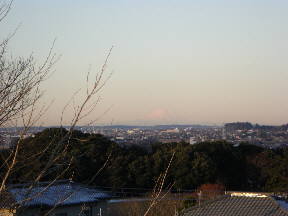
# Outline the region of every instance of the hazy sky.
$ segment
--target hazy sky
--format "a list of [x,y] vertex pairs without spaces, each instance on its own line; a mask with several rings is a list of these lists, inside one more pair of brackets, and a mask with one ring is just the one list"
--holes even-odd
[[[288,27],[288,0],[282,0],[164,0],[84,0],[80,1],[64,0],[15,0],[9,16],[0,25],[2,38],[17,27],[21,22],[21,26],[10,43],[10,50],[13,56],[27,56],[32,52],[40,62],[47,54],[53,40],[57,38],[54,51],[62,56],[60,60],[55,66],[56,72],[44,85],[45,93],[43,100],[47,103],[54,101],[43,121],[48,125],[58,125],[62,109],[76,90],[85,87],[86,75],[90,64],[98,72],[110,47],[115,46],[108,64],[107,73],[114,72],[112,77],[101,94],[103,99],[95,112],[90,115],[89,119],[94,119],[110,108],[108,112],[100,118],[97,124],[147,124],[192,123],[218,124],[234,121],[248,121],[269,124],[283,124],[288,122]],[[72,111],[68,109],[65,113],[65,119],[69,121]],[[79,94],[75,103],[79,103],[83,98]]]

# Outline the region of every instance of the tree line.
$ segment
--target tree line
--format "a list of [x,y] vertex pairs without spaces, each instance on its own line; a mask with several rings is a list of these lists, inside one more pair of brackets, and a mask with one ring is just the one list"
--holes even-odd
[[[173,154],[173,159],[165,180],[165,186],[171,185],[174,190],[194,189],[204,184],[223,184],[226,190],[265,191],[284,191],[288,189],[288,148],[271,150],[243,143],[236,147],[224,141],[210,142],[204,142],[192,146],[187,143],[153,144],[149,150],[135,145],[127,147],[122,147],[99,134],[87,134],[75,130],[67,137],[68,131],[62,128],[48,128],[32,137],[22,139],[15,168],[8,181],[10,183],[22,183],[32,181],[39,175],[56,148],[68,148],[60,150],[66,153],[58,158],[54,156],[51,158],[56,158],[49,170],[42,175],[40,181],[50,181],[60,179],[71,179],[75,181],[96,186],[105,186],[115,188],[131,187],[140,188],[153,188],[159,176],[166,170]],[[9,160],[9,152],[1,151],[1,165]],[[0,169],[0,178],[4,175]]]

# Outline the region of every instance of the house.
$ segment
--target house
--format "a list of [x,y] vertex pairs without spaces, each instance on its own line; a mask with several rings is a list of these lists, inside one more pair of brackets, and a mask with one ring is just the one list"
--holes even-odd
[[184,210],[181,215],[186,216],[246,216],[288,216],[288,212],[283,206],[283,201],[278,201],[274,199],[269,195],[248,193],[231,193],[231,194],[223,196],[214,200],[205,202],[193,207]]
[[30,184],[13,185],[8,187],[5,193],[0,196],[0,216],[11,216],[16,214],[18,216],[39,216],[43,215],[62,216],[92,216],[105,215],[106,207],[107,203],[106,200],[112,197],[109,193],[82,185],[71,181],[59,181],[52,183],[47,182],[45,183],[36,183],[32,188]]

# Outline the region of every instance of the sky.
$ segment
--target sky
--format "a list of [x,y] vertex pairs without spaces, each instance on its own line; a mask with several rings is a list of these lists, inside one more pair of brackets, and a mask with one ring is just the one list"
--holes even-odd
[[[288,27],[288,1],[282,0],[147,0],[84,0],[80,1],[64,0],[15,0],[8,16],[0,25],[0,34],[1,40],[20,26],[9,44],[10,55],[27,57],[32,53],[39,64],[43,61],[55,38],[56,42],[53,50],[61,59],[54,65],[53,74],[43,83],[42,88],[45,92],[41,104],[51,104],[40,123],[46,125],[59,125],[63,109],[77,90],[82,89],[74,98],[76,106],[85,99],[86,79],[88,69],[92,67],[90,79],[91,83],[95,73],[99,72],[111,47],[113,48],[104,76],[113,75],[100,93],[101,101],[92,113],[81,124],[94,120],[98,125],[125,124],[151,125],[158,124],[220,124],[237,121],[249,121],[254,123],[278,125],[288,123],[288,84]],[[68,125],[73,115],[73,106],[70,102],[70,107],[64,110],[64,123]]]

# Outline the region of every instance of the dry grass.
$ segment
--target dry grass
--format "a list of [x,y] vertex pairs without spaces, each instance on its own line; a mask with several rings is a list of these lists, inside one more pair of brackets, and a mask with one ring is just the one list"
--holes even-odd
[[[195,195],[188,194],[182,195],[184,194],[173,194],[169,193],[162,199],[157,201],[157,205],[153,206],[150,210],[147,215],[150,216],[173,216],[177,215],[177,213],[186,207],[187,203],[187,201],[185,204],[185,200],[190,200],[195,198]],[[111,205],[109,209],[109,215],[118,216],[142,216],[146,213],[148,208],[149,208],[151,203],[150,198],[152,196],[148,196],[140,199],[132,199],[126,200],[122,202],[111,204]]]

